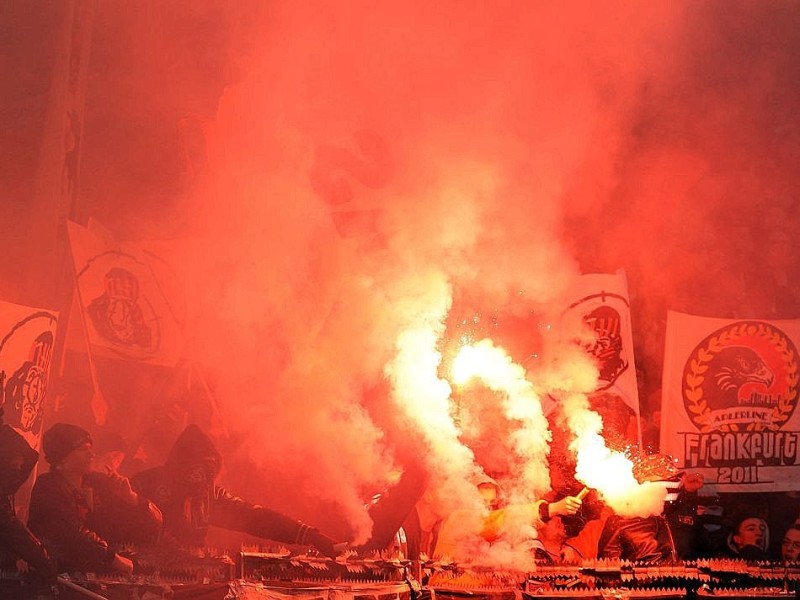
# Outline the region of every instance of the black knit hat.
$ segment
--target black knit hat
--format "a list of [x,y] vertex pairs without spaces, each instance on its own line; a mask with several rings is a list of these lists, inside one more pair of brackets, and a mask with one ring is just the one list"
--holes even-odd
[[78,426],[64,423],[56,423],[43,434],[42,443],[42,447],[45,459],[52,466],[56,466],[74,450],[86,442],[92,443],[92,439],[90,433],[86,430]]

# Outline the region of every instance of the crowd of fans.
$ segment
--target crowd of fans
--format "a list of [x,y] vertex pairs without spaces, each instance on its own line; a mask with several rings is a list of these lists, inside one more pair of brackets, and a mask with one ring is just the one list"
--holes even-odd
[[[582,500],[569,492],[552,495],[559,500],[551,502],[544,518],[540,510],[541,500],[532,505],[531,522],[537,531],[529,542],[537,560],[552,563],[577,563],[593,559],[614,559],[655,563],[717,558],[728,558],[755,561],[795,562],[800,558],[800,496],[794,492],[763,494],[703,494],[703,478],[696,474],[676,473],[670,477],[675,493],[668,495],[662,514],[643,517],[618,516],[594,490]],[[440,523],[429,522],[429,530],[423,537],[422,552],[433,557],[456,559],[468,554],[458,547],[458,536],[454,533],[465,520],[463,515],[454,515]],[[500,539],[497,523],[502,521],[505,511],[511,508],[503,502],[500,486],[488,476],[478,484],[487,503],[481,537],[490,544]]]
[[149,552],[162,565],[189,548],[203,547],[210,525],[233,530],[334,556],[340,549],[336,541],[310,526],[283,514],[238,498],[216,483],[221,465],[221,456],[210,438],[195,425],[189,425],[177,439],[165,464],[139,473],[131,479],[119,474],[120,451],[117,445],[101,446],[103,453],[96,457],[91,433],[75,424],[56,423],[42,434],[42,452],[49,469],[39,473],[32,488],[27,524],[17,517],[14,495],[28,478],[38,460],[38,454],[11,426],[0,424],[0,489],[3,499],[0,509],[0,568],[9,573],[19,569],[42,581],[54,580],[56,573],[74,572],[127,575],[134,573],[141,552]]
[[[42,435],[42,452],[49,469],[39,473],[32,488],[27,524],[15,516],[15,493],[28,478],[39,456],[12,427],[0,425],[0,567],[6,571],[21,567],[44,580],[66,571],[127,574],[135,572],[138,557],[126,553],[127,543],[168,556],[188,547],[202,546],[211,525],[336,556],[347,546],[296,519],[238,498],[216,483],[223,459],[209,436],[193,424],[180,433],[163,465],[140,471],[130,479],[118,473],[125,455],[124,446],[109,439],[94,440],[88,431],[76,425],[56,423]],[[671,460],[639,473],[639,480],[671,482],[672,491],[661,515],[633,517],[616,515],[597,492],[579,493],[583,485],[568,477],[556,478],[553,493],[525,507],[507,504],[498,481],[484,476],[474,482],[485,502],[480,535],[489,546],[504,539],[526,544],[535,560],[553,563],[579,563],[590,558],[658,562],[725,557],[754,561],[797,561],[800,556],[800,494],[793,492],[766,494],[716,494],[707,489],[699,473],[677,472]],[[425,507],[419,501],[413,511],[417,530],[404,532],[410,560],[424,556],[469,560],[469,553],[461,549],[463,524],[470,515],[455,514],[443,519],[423,518]],[[512,531],[507,527],[511,513],[528,515],[529,526]]]

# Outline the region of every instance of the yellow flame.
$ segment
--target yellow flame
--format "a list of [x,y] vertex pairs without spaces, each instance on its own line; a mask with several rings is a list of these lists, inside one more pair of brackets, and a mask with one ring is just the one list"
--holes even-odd
[[465,345],[460,350],[453,362],[451,370],[451,377],[454,384],[462,385],[471,379],[477,376],[480,371],[480,362],[481,358],[480,354],[473,346]]
[[578,438],[577,451],[578,463],[575,475],[588,486],[597,489],[606,497],[618,497],[623,496],[631,489],[639,484],[633,476],[633,462],[622,454],[608,449],[602,437],[595,433],[587,433]]
[[612,509],[618,514],[624,516],[649,516],[661,513],[666,492],[662,486],[651,482],[639,483],[633,475],[633,462],[622,453],[609,449],[601,435],[602,421],[597,413],[589,409],[585,396],[577,394],[564,399],[564,406],[569,427],[577,437],[569,447],[576,453],[576,478],[589,487],[597,489]]

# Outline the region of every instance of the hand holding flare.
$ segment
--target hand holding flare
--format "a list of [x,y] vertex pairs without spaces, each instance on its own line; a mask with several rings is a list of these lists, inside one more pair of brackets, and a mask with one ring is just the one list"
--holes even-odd
[[576,496],[567,496],[557,501],[549,503],[548,508],[548,517],[571,515],[575,514],[580,508],[582,504],[582,500],[588,492],[589,488],[585,488]]

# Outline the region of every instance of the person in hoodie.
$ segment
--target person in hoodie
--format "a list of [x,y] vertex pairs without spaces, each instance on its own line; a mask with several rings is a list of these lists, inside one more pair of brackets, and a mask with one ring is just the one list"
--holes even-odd
[[222,464],[222,457],[211,439],[197,425],[189,425],[177,438],[164,465],[138,473],[132,479],[133,486],[157,505],[164,516],[163,543],[176,543],[180,547],[203,547],[210,526],[246,533],[258,537],[294,545],[311,546],[328,556],[335,556],[344,546],[312,527],[278,512],[245,501],[235,496],[216,483]]
[[28,524],[31,530],[40,537],[57,563],[60,572],[70,571],[131,574],[134,565],[130,558],[117,552],[121,545],[131,543],[141,545],[149,543],[159,535],[161,528],[161,514],[153,503],[132,489],[129,480],[113,472],[98,473],[92,471],[94,453],[90,433],[79,426],[58,422],[43,434],[42,443],[45,458],[51,469],[39,475],[32,490]]
[[38,460],[39,454],[30,447],[25,439],[9,425],[3,423],[3,410],[0,406],[0,570],[15,571],[17,560],[22,559],[41,576],[47,578],[55,575],[54,566],[41,542],[16,515],[15,494],[29,476]]

